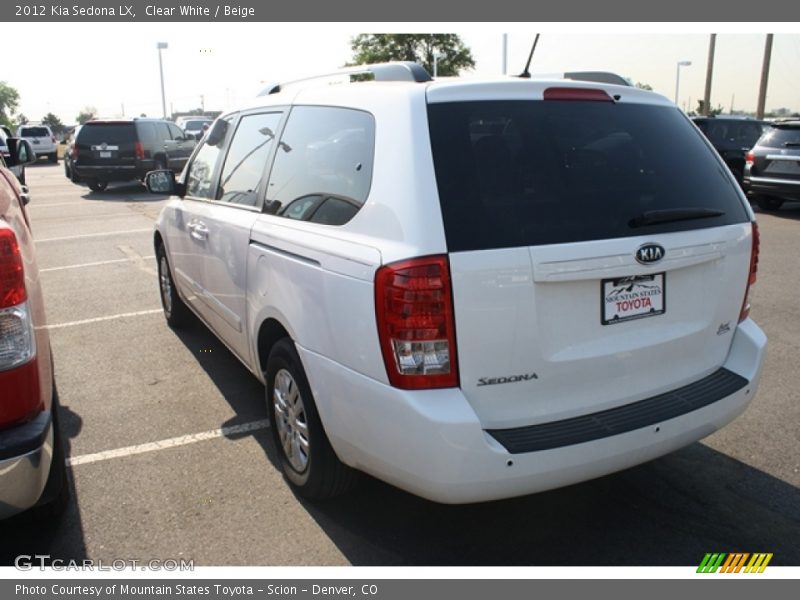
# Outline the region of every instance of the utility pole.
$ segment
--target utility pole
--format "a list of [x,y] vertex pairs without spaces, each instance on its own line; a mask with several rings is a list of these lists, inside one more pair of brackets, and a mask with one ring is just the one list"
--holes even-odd
[[711,93],[713,70],[715,50],[716,34],[710,34],[708,57],[707,71],[705,87],[703,111],[705,116],[709,116],[711,112]]
[[508,34],[504,33],[502,37],[502,74],[503,76],[507,75],[507,65],[508,43]]
[[773,34],[767,34],[766,38],[760,85],[757,108],[756,118],[760,120],[764,118],[767,89],[773,39]]

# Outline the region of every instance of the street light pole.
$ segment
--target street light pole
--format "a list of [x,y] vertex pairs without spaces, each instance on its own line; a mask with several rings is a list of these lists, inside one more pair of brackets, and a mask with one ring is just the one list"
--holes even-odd
[[687,60],[677,61],[676,80],[675,103],[678,106],[679,93],[680,70],[682,66],[689,66],[693,63]]
[[167,49],[169,45],[165,42],[158,42],[157,45],[159,60],[160,79],[161,87],[162,108],[163,118],[167,118],[166,104],[165,97],[164,77],[163,70],[162,53],[162,49]]
[[445,54],[439,51],[434,51],[433,56],[433,76],[435,79],[438,75],[438,62],[440,59],[445,57]]

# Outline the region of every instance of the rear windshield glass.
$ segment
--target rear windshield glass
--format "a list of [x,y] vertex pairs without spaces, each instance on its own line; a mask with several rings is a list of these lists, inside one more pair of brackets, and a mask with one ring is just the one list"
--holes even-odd
[[212,123],[211,121],[205,120],[193,120],[191,121],[186,121],[184,124],[184,128],[187,130],[198,130],[202,129],[203,125]]
[[743,120],[712,120],[708,121],[696,121],[698,126],[715,146],[719,145],[723,146],[727,145],[751,148],[757,142],[763,131],[763,126],[760,122]]
[[765,133],[759,141],[757,145],[774,148],[800,147],[800,126],[795,127],[774,127]]
[[[429,104],[430,133],[436,176],[449,251],[459,251],[576,242],[711,227],[747,221],[748,216],[734,182],[693,125],[676,108],[604,102],[546,101],[484,101]],[[672,209],[707,209],[725,212],[720,216],[643,225],[635,220],[645,214]]]
[[21,129],[21,137],[47,137],[51,135],[46,128],[42,127],[27,127]]
[[135,135],[133,123],[96,123],[94,124],[85,124],[80,131],[77,140],[79,144],[90,144],[109,143],[132,142],[135,140]]

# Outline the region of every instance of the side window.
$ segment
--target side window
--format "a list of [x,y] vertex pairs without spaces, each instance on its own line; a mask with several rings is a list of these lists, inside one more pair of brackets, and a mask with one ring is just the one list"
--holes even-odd
[[281,117],[281,113],[268,113],[243,116],[230,143],[222,172],[217,197],[220,201],[255,207],[258,203],[258,189]]
[[157,132],[157,141],[162,142],[165,140],[170,140],[171,138],[170,132],[167,123],[163,122],[158,122],[154,124]]
[[[192,196],[197,198],[214,199],[213,191],[214,185],[213,176],[217,162],[231,133],[230,128],[226,131],[225,138],[212,146],[207,143],[203,143],[195,155],[187,170],[186,181],[187,196]],[[233,116],[225,120],[230,124]]]
[[[268,187],[267,200],[280,202],[277,214],[285,217],[340,225],[348,221],[366,201],[371,183],[373,163],[375,126],[373,116],[366,112],[346,108],[299,106],[292,110],[277,149]],[[339,198],[330,208],[344,204],[352,208],[346,211],[326,210],[324,221],[314,218],[324,199],[332,196]]]
[[172,138],[176,140],[181,139],[184,137],[183,131],[175,125],[171,124],[167,124],[170,133]]
[[150,147],[156,143],[156,137],[154,123],[140,122],[136,125],[140,139],[144,145]]

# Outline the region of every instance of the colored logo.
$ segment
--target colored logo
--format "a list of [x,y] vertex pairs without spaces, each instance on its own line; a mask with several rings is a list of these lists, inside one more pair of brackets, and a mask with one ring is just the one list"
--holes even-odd
[[763,573],[773,556],[773,553],[706,553],[702,561],[697,569],[697,573],[715,573],[718,571],[721,573]]

